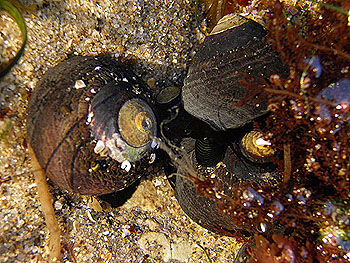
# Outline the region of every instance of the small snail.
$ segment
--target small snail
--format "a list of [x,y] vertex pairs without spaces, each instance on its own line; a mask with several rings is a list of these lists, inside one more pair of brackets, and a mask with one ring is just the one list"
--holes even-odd
[[[239,185],[245,182],[254,182],[258,184],[267,184],[274,185],[280,181],[280,175],[276,169],[276,165],[271,162],[271,158],[276,153],[270,146],[267,140],[263,139],[256,144],[256,138],[249,138],[254,137],[262,138],[262,134],[258,131],[253,129],[247,132],[239,131],[236,139],[232,138],[226,145],[222,144],[207,144],[205,148],[202,143],[198,143],[198,141],[207,141],[202,138],[198,139],[191,145],[187,144],[185,148],[189,155],[190,159],[199,179],[205,180],[209,178],[217,180],[221,186],[220,193],[230,197],[234,197],[234,185]],[[253,226],[238,226],[233,223],[231,215],[225,213],[218,202],[216,197],[210,198],[197,193],[196,187],[192,181],[181,176],[177,176],[175,186],[175,195],[180,205],[186,214],[193,220],[202,226],[210,230],[221,234],[230,235],[239,231],[245,235],[247,235],[253,231]],[[186,176],[186,172],[180,167],[177,172]],[[224,137],[229,138],[226,132],[220,135]],[[204,139],[211,139],[211,142],[215,142],[212,136]],[[212,163],[207,163],[211,156]],[[252,140],[247,143],[248,139]]]
[[[254,129],[253,122],[263,123],[267,110],[268,98],[263,93],[242,104],[242,101],[250,96],[250,91],[240,83],[244,78],[243,73],[256,78],[264,78],[267,82],[271,74],[283,74],[286,70],[278,55],[264,40],[266,33],[264,27],[252,20],[236,15],[229,15],[221,19],[195,55],[194,59],[184,83],[182,94],[184,109],[194,117],[206,123],[204,126],[209,127],[202,137],[194,137],[195,143],[190,147],[185,147],[191,158],[192,163],[200,178],[216,178],[222,186],[222,191],[228,196],[233,196],[232,186],[249,181],[274,184],[280,180],[275,164],[271,163],[271,158],[276,154],[268,141],[259,130]],[[197,223],[213,231],[223,233],[232,233],[240,231],[250,232],[249,226],[234,226],[231,216],[224,213],[215,200],[196,193],[195,187],[191,181],[179,175],[176,179],[175,194],[183,210]],[[177,173],[184,174],[180,167]]]
[[150,137],[157,135],[157,125],[156,114],[152,106],[152,100],[144,83],[126,66],[107,57],[89,57],[78,56],[69,58],[48,71],[40,81],[34,90],[30,99],[28,109],[28,123],[27,128],[28,140],[40,165],[51,180],[63,189],[82,194],[91,195],[101,195],[121,190],[135,182],[142,175],[148,173],[150,163],[154,161],[156,145]]

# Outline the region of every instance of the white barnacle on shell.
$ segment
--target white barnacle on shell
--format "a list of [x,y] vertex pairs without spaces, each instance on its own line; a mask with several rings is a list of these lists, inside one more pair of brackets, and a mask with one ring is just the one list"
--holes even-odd
[[151,147],[153,149],[158,149],[159,147],[159,146],[156,141],[152,140]]
[[269,146],[272,144],[268,141],[263,139],[263,138],[259,138],[256,140],[256,144],[262,146]]
[[105,149],[105,145],[103,141],[101,140],[99,140],[96,144],[95,149],[94,147],[94,151],[97,155],[98,154],[102,155]]
[[156,159],[156,154],[154,153],[152,153],[149,158],[149,164],[152,164]]
[[74,88],[77,89],[85,88],[86,86],[86,85],[83,80],[77,80],[75,83]]
[[127,145],[121,138],[119,134],[118,133],[114,133],[110,139],[107,139],[106,144],[107,147],[109,151],[109,153],[108,155],[113,159],[121,163],[122,163],[127,160],[126,159],[125,154],[123,154]]
[[121,169],[125,170],[125,171],[129,172],[132,166],[130,162],[127,160],[126,160],[122,162],[121,165]]
[[86,123],[88,126],[91,122],[93,117],[94,117],[94,113],[93,112],[89,112],[87,118],[87,122]]

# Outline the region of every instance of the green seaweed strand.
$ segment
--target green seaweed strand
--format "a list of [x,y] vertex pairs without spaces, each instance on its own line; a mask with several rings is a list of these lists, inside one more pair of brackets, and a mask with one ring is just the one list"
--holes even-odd
[[15,21],[21,30],[23,42],[21,47],[17,53],[15,57],[14,57],[7,63],[0,64],[0,78],[2,78],[5,74],[9,72],[12,67],[14,66],[21,56],[23,54],[27,40],[27,31],[25,22],[21,13],[15,6],[8,1],[4,0],[0,0],[0,10],[3,10],[7,12]]
[[307,1],[315,3],[319,5],[327,8],[338,12],[346,15],[349,15],[349,12],[339,7],[334,6],[329,4],[314,0],[307,0]]
[[205,253],[208,259],[208,262],[211,263],[212,263],[212,261],[206,249],[198,242],[197,244]]

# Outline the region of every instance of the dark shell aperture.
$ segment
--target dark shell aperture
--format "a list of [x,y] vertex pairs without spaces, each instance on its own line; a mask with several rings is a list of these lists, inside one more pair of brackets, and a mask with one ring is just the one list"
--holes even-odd
[[206,37],[204,42],[196,54],[191,65],[182,90],[182,97],[185,110],[194,116],[210,125],[214,130],[225,130],[240,127],[267,112],[267,99],[260,97],[247,102],[242,105],[242,100],[249,96],[249,90],[243,87],[240,82],[243,78],[242,73],[246,73],[253,77],[268,79],[271,74],[284,72],[286,68],[282,64],[277,54],[263,40],[267,33],[261,25],[252,20],[235,15],[231,15],[224,18],[208,37]]
[[33,92],[28,106],[27,129],[29,142],[40,165],[52,181],[63,189],[82,194],[95,195],[105,194],[121,190],[134,182],[142,175],[148,173],[150,159],[152,162],[155,144],[150,136],[156,136],[157,130],[156,116],[152,108],[151,97],[144,83],[126,66],[107,57],[87,57],[77,56],[67,59],[48,71],[42,78]]

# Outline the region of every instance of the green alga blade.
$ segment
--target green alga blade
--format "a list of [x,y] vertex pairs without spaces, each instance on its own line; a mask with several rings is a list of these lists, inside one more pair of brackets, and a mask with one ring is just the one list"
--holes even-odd
[[4,63],[0,64],[0,78],[4,76],[16,63],[19,59],[24,51],[27,40],[27,31],[25,23],[21,13],[20,12],[15,6],[8,1],[4,0],[0,0],[0,10],[4,10],[5,11],[12,17],[19,27],[21,31],[23,43],[22,43],[21,47],[17,53],[15,57],[11,58],[7,63]]
[[349,15],[349,11],[343,9],[339,7],[325,3],[321,2],[322,1],[312,0],[306,0],[312,2],[324,7],[338,12],[346,15]]

